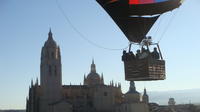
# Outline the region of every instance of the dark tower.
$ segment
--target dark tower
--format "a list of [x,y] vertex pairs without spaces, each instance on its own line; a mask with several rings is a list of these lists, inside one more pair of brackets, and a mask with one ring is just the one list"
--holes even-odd
[[41,87],[43,91],[42,90],[43,100],[48,100],[49,103],[52,103],[57,101],[61,99],[61,93],[62,83],[61,60],[60,50],[59,45],[58,47],[56,43],[53,39],[53,36],[51,30],[50,30],[48,34],[48,40],[47,40],[42,48],[41,57],[40,74]]

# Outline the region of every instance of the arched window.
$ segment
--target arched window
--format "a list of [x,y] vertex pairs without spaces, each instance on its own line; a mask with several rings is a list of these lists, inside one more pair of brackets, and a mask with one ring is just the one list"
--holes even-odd
[[55,64],[54,70],[55,76],[57,73],[57,68]]
[[104,92],[104,96],[108,96],[108,93],[106,92]]
[[49,73],[51,76],[52,72],[52,68],[50,64],[49,66]]
[[55,55],[54,56],[54,52],[51,52],[51,58],[53,59]]
[[127,105],[125,105],[125,111],[127,112]]
[[49,58],[49,51],[47,49],[45,57],[48,58]]

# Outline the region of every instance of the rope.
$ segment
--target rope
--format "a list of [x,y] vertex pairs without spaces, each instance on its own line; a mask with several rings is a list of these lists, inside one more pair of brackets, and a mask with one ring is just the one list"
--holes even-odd
[[165,15],[166,17],[166,15],[165,13],[162,17],[161,15],[158,21],[158,25],[157,30],[156,28],[154,34],[155,36],[154,35],[155,39],[157,36],[161,25],[160,25],[162,22]]
[[70,20],[69,18],[65,13],[65,12],[59,3],[58,0],[56,0],[56,3],[57,7],[61,13],[64,17],[67,22],[74,31],[84,40],[90,44],[98,48],[99,48],[112,51],[115,50],[115,51],[118,50],[123,50],[128,48],[128,46],[125,46],[127,47],[117,49],[113,48],[108,48],[100,45],[90,40],[77,29]]
[[[168,23],[164,31],[161,35],[161,37],[158,41],[157,43],[161,43],[160,42],[164,37],[164,36],[171,25],[172,22],[176,16],[176,14],[174,12]],[[179,7],[177,10],[178,10],[176,13],[179,11]]]

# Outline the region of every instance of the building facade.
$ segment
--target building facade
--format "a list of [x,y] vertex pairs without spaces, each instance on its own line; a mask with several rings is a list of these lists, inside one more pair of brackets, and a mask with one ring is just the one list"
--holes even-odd
[[89,74],[84,77],[83,85],[62,85],[62,67],[60,49],[56,43],[53,38],[51,30],[48,35],[48,39],[42,48],[41,54],[40,75],[40,85],[38,79],[34,84],[32,80],[29,90],[29,94],[27,98],[26,107],[26,112],[148,112],[148,105],[146,101],[144,102],[141,100],[140,95],[136,90],[134,82],[131,82],[129,91],[125,94],[122,93],[121,88],[121,83],[114,83],[113,81],[108,85],[105,84],[103,74],[100,76],[96,71],[96,66],[93,59],[91,66],[91,70]]

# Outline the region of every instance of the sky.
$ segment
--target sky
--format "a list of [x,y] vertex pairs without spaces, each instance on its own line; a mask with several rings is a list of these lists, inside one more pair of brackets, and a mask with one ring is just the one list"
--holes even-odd
[[[117,26],[103,9],[93,0],[58,0],[56,3],[56,0],[0,0],[0,82],[0,109],[24,109],[26,97],[28,94],[28,89],[32,79],[35,81],[40,75],[40,59],[41,49],[47,39],[49,28],[52,30],[54,39],[61,48],[62,62],[62,80],[63,84],[78,84],[83,83],[83,77],[89,73],[92,60],[93,58],[94,60],[99,74],[103,73],[106,85],[112,80],[122,83],[122,90],[125,94],[129,87],[129,82],[125,81],[124,76],[124,68],[123,63],[121,60],[122,50],[113,50],[103,49],[97,46],[101,46],[105,48],[114,49],[124,49],[128,44],[128,40]],[[200,82],[200,64],[199,66],[200,48],[199,42],[200,22],[200,0],[185,0],[184,4],[178,9],[161,16],[147,35],[151,35],[155,42],[161,40],[159,43],[163,56],[166,61],[166,80],[160,81],[136,82],[137,91],[142,92],[145,86],[148,91],[157,91],[180,90],[199,88]],[[97,45],[96,46],[90,43],[81,37],[80,34],[86,38]],[[73,26],[72,27],[66,18],[67,16]],[[58,3],[62,9],[64,13],[58,8]],[[73,27],[80,32],[75,31]],[[135,46],[133,52],[137,47]]]

